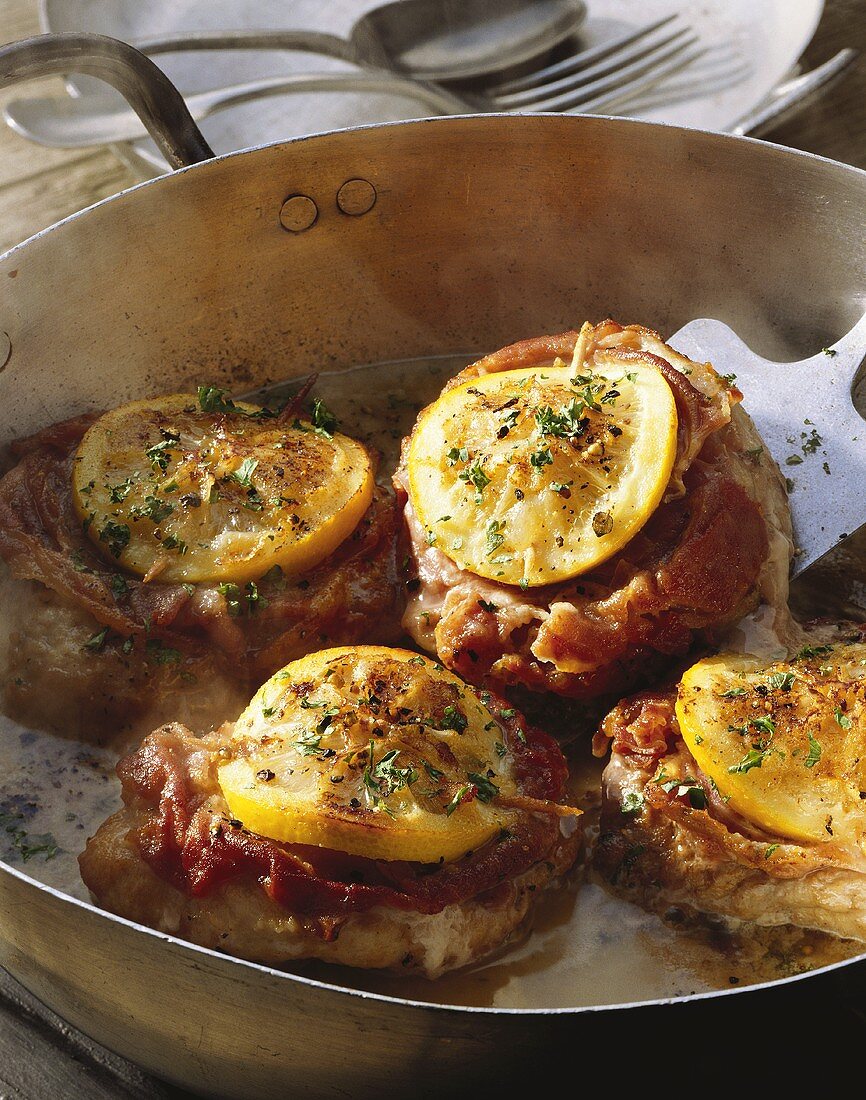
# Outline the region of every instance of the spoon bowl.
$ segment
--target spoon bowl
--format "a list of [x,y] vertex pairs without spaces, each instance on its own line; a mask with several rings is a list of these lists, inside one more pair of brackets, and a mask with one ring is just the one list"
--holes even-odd
[[411,0],[394,0],[367,13],[354,26],[350,38],[365,56],[378,56],[380,66],[420,79],[433,80],[463,79],[483,75],[517,65],[550,49],[572,34],[586,18],[586,5],[580,0]]

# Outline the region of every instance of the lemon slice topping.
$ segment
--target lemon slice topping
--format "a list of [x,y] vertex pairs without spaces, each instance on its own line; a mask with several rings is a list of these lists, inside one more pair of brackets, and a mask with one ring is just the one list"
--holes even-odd
[[433,661],[404,650],[366,646],[328,649],[286,665],[261,688],[234,727],[234,758],[219,768],[219,782],[231,814],[250,831],[283,842],[315,845],[371,858],[432,863],[457,859],[494,837],[513,816],[497,800],[517,792],[511,754],[505,749],[503,730],[474,690]]
[[726,655],[701,661],[687,670],[679,686],[676,713],[682,736],[699,766],[734,810],[774,835],[809,843],[835,842],[844,846],[860,846],[866,837],[866,644],[861,641],[807,646],[798,658],[768,664],[753,657]]
[[483,577],[525,587],[550,584],[584,573],[619,551],[647,521],[663,497],[676,455],[677,418],[673,392],[657,368],[637,357],[627,363],[597,351],[592,370],[577,374],[559,360],[552,366],[513,370],[478,377],[448,391],[421,413],[408,446],[408,470],[411,501],[430,542],[461,567]]
[[136,574],[171,582],[255,581],[275,565],[290,573],[304,572],[322,561],[352,532],[372,500],[373,473],[369,455],[358,442],[303,421],[284,427],[255,405],[221,401],[223,412],[207,408],[208,403],[192,395],[178,394],[123,405],[101,416],[84,435],[73,464],[74,503],[91,539],[107,558]]

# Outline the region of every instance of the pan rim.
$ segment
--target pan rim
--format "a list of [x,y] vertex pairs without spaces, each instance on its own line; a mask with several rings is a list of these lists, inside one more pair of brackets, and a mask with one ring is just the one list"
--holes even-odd
[[763,982],[641,1001],[545,1008],[515,1008],[451,1004],[432,1001],[422,1001],[345,986],[287,971],[217,951],[125,918],[43,883],[0,860],[0,873],[6,873],[66,904],[85,911],[96,917],[121,926],[194,956],[200,955],[252,973],[263,974],[272,980],[293,982],[325,994],[347,995],[366,1001],[414,1009],[431,1010],[448,1015],[479,1014],[483,1016],[534,1017],[556,1017],[581,1016],[588,1013],[602,1013],[667,1007],[771,990],[831,973],[866,959],[866,944],[862,953],[811,970]]
[[659,130],[690,135],[699,135],[733,145],[747,144],[765,149],[769,155],[788,158],[841,170],[854,178],[861,177],[866,184],[866,170],[829,157],[751,136],[612,115],[587,115],[546,112],[518,115],[502,112],[440,116],[339,128],[250,146],[169,171],[162,175],[139,181],[120,191],[99,200],[37,231],[0,254],[0,264],[13,257],[26,246],[48,234],[98,209],[121,200],[144,188],[170,185],[172,181],[189,173],[252,154],[332,138],[344,134],[353,135],[412,128],[448,127],[452,129],[471,123],[491,121],[506,122],[514,126],[534,124],[537,120],[558,120],[560,125],[580,127],[613,124],[620,129]]

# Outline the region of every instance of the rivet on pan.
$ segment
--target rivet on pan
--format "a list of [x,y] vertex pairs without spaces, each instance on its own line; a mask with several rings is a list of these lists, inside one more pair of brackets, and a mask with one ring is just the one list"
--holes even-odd
[[0,372],[4,369],[10,358],[12,350],[11,339],[5,331],[0,331]]
[[358,216],[365,214],[373,207],[377,199],[377,194],[373,185],[364,179],[357,178],[346,181],[340,188],[337,194],[337,203],[340,210],[347,215]]
[[318,209],[316,204],[310,197],[300,194],[295,194],[286,199],[280,210],[280,222],[283,228],[291,232],[300,233],[312,227],[316,222],[318,215]]

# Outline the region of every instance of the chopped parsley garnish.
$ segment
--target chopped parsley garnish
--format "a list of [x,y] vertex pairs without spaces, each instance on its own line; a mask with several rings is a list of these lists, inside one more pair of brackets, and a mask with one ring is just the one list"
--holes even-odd
[[438,781],[444,777],[444,773],[432,765],[426,760],[422,760],[421,762],[426,772],[434,781]]
[[478,773],[470,772],[468,778],[474,786],[476,795],[479,801],[486,804],[492,801],[499,793],[499,788],[491,781],[489,777]]
[[804,766],[811,769],[820,760],[822,752],[821,745],[813,736],[810,731],[808,734],[809,752],[804,762]]
[[639,813],[643,808],[645,803],[645,799],[642,793],[634,790],[626,790],[623,795],[620,805],[620,809],[623,814],[632,814]]
[[395,749],[387,751],[379,761],[374,761],[374,753],[375,743],[371,741],[369,762],[364,773],[364,785],[374,793],[374,797],[385,798],[417,782],[419,774],[416,768],[412,766],[401,768],[395,764],[401,750]]
[[747,694],[747,689],[742,687],[736,687],[720,693],[720,697],[725,698],[733,698],[742,696]]
[[131,534],[129,526],[125,524],[119,524],[108,520],[98,534],[99,539],[106,544],[108,550],[115,558],[119,558],[130,540]]
[[839,706],[837,706],[834,711],[834,717],[837,724],[843,729],[847,730],[852,728],[852,720],[843,712]]
[[469,456],[467,448],[460,448],[453,447],[445,454],[449,465],[453,465],[459,462],[468,462]]
[[300,755],[309,756],[317,755],[321,750],[322,733],[314,731],[306,731],[294,742]]
[[181,652],[177,649],[165,646],[158,639],[151,639],[147,641],[147,654],[158,664],[172,664],[181,662],[182,658]]
[[805,432],[800,434],[804,441],[801,448],[804,454],[814,454],[821,446],[823,442],[822,438],[813,427],[807,437]]
[[756,729],[767,734],[771,737],[775,735],[776,729],[774,721],[766,715],[758,718],[751,720],[751,726]]
[[793,672],[778,672],[768,676],[767,683],[771,690],[776,690],[789,691],[793,685],[795,677]]
[[131,478],[127,478],[124,482],[114,485],[109,488],[109,499],[111,503],[121,503],[124,501],[132,487],[133,482]]
[[458,474],[459,480],[472,484],[476,490],[476,495],[475,499],[476,503],[480,503],[482,499],[482,495],[485,488],[490,483],[491,479],[487,476],[483,469],[484,458],[476,458],[472,464]]
[[745,773],[754,768],[760,768],[767,753],[767,749],[760,749],[753,746],[740,762],[728,767],[727,771],[732,774]]
[[774,843],[767,846],[764,852],[764,858],[769,859],[775,852],[780,846],[778,843]]
[[163,440],[145,450],[145,454],[149,460],[153,469],[163,472],[167,469],[170,457],[170,450],[180,442],[180,438],[177,434],[169,432],[163,430]]
[[449,705],[444,708],[443,715],[439,721],[435,728],[442,730],[451,729],[461,734],[467,727],[468,721],[465,715],[455,706]]
[[498,605],[497,605],[491,601],[487,601],[480,598],[477,601],[479,607],[483,610],[489,613],[495,613],[498,609]]
[[327,407],[323,401],[319,399],[314,399],[311,420],[315,429],[321,434],[330,439],[337,430],[338,426],[338,419]]
[[73,568],[76,572],[89,573],[93,571],[85,564],[84,557],[84,552],[80,548],[73,551],[70,558]]
[[177,550],[178,554],[183,555],[188,552],[188,546],[184,540],[180,539],[175,534],[171,534],[162,539],[162,545],[164,549]]
[[470,783],[459,788],[446,808],[446,816],[450,816],[463,802],[471,800],[471,796],[473,792],[473,787]]
[[486,544],[487,548],[486,555],[489,558],[501,547],[505,540],[504,531],[506,525],[504,520],[500,521],[492,520],[488,525],[486,531]]
[[113,574],[109,583],[112,592],[116,598],[120,598],[128,592],[129,587],[126,578],[120,574]]
[[198,400],[202,412],[230,414],[242,412],[228,395],[228,391],[213,386],[202,385],[198,386]]
[[553,457],[549,448],[545,447],[538,450],[530,455],[530,463],[536,470],[540,470],[546,465],[553,464]]
[[252,476],[259,464],[258,460],[247,457],[241,463],[238,468],[229,475],[229,477],[243,487],[248,488],[252,487]]
[[108,634],[109,628],[105,627],[93,635],[84,643],[83,648],[90,651],[97,652],[103,649]]
[[131,514],[134,519],[147,518],[157,525],[174,512],[174,506],[168,502],[162,501],[157,496],[147,495],[143,505],[137,505],[131,509]]
[[811,646],[807,645],[802,648],[793,659],[796,661],[811,659],[818,656],[823,656],[832,652],[833,646],[828,644],[828,645]]
[[268,605],[268,601],[259,591],[255,582],[247,582],[243,589],[233,582],[224,582],[217,586],[218,593],[226,599],[228,613],[233,616],[241,615],[246,602],[246,609],[251,613],[258,609],[263,609]]

